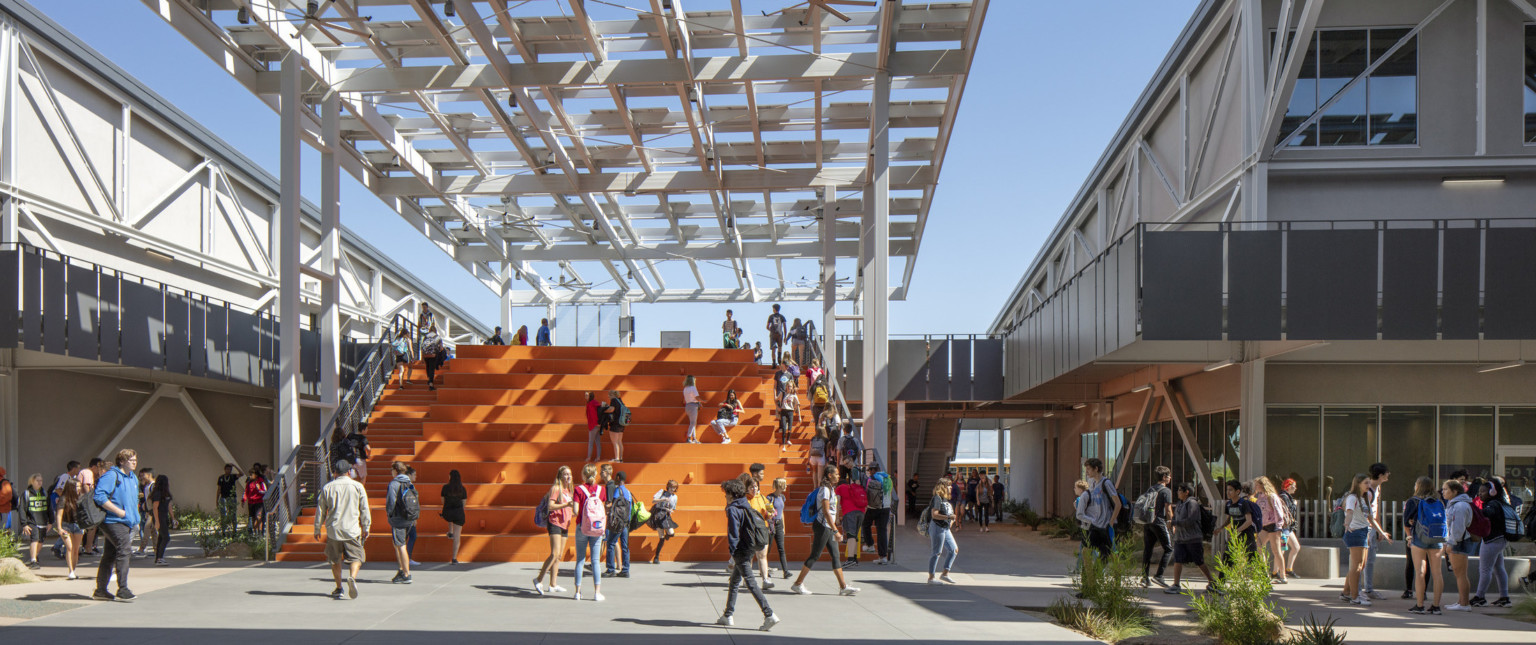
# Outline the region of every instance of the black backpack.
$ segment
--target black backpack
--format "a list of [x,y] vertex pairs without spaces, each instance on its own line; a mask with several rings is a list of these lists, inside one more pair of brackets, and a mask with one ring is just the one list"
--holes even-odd
[[1200,504],[1200,519],[1199,517],[1201,531],[1204,539],[1210,539],[1214,533],[1216,522],[1216,517],[1210,508]]
[[414,521],[418,519],[420,510],[417,492],[413,485],[406,484],[401,487],[394,508],[393,517],[409,521]]
[[610,505],[607,513],[609,529],[617,530],[621,527],[629,526],[633,513],[633,499],[625,487],[621,485],[613,487],[613,492],[608,501]]
[[744,523],[742,538],[746,541],[746,546],[754,553],[762,550],[768,545],[770,537],[769,531],[760,513],[752,509],[748,509]]
[[732,419],[735,415],[733,406],[726,404],[721,406],[717,412],[717,419],[726,420]]

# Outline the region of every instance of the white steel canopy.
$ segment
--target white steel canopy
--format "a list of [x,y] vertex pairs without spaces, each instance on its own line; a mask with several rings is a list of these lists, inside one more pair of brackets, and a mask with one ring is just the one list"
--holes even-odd
[[[339,158],[344,167],[494,292],[515,281],[527,286],[502,294],[509,305],[556,302],[792,300],[822,299],[824,258],[865,258],[866,207],[876,195],[872,175],[889,168],[889,255],[904,258],[903,278],[891,297],[905,296],[988,1],[937,4],[828,0],[770,2],[654,0],[141,0],[274,109],[279,105],[282,59],[295,55],[304,67],[302,137],[321,146],[321,99],[337,93],[341,104]],[[835,285],[837,300],[856,296],[861,284]],[[889,118],[873,117],[886,100]]]

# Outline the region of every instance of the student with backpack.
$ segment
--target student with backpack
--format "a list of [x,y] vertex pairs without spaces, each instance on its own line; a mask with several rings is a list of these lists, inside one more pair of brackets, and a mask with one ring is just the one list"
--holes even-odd
[[580,600],[582,579],[589,556],[593,564],[592,571],[594,590],[593,600],[601,602],[605,599],[601,592],[601,575],[597,566],[601,551],[601,542],[605,535],[607,518],[604,489],[596,482],[598,468],[592,464],[586,464],[583,468],[583,484],[577,486],[574,493],[577,526],[576,541],[576,556],[573,599]]
[[1083,462],[1087,477],[1089,499],[1086,510],[1086,517],[1078,518],[1088,523],[1087,536],[1088,545],[1096,549],[1103,558],[1109,558],[1112,549],[1114,537],[1113,526],[1122,508],[1120,497],[1113,484],[1105,477],[1102,460],[1095,458],[1090,458]]
[[623,472],[617,472],[604,491],[607,501],[607,514],[608,524],[605,539],[605,575],[627,578],[630,576],[630,558],[629,533],[630,519],[633,513],[634,499],[625,486],[627,475]]
[[794,423],[798,420],[801,410],[800,402],[794,389],[789,389],[779,398],[777,414],[778,418],[778,435],[781,452],[786,451],[789,445]]
[[677,494],[679,487],[677,480],[669,480],[663,489],[654,494],[652,502],[651,515],[647,523],[652,528],[658,532],[658,543],[653,557],[652,564],[659,564],[662,551],[667,540],[675,535],[675,529],[679,526],[671,517],[678,507],[679,498]]
[[785,549],[785,524],[784,511],[787,501],[787,480],[781,477],[773,480],[772,485],[774,491],[766,496],[772,508],[772,513],[769,519],[769,526],[772,533],[773,543],[777,551],[782,576],[786,579],[791,575],[787,563]]
[[[569,467],[563,465],[558,468],[554,482],[535,510],[535,525],[546,529],[550,545],[550,555],[546,558],[533,582],[534,588],[539,595],[565,593],[565,589],[557,584],[559,563],[563,558],[566,541],[569,536],[569,526],[574,513],[572,473]],[[549,582],[547,589],[541,582],[547,574]]]
[[1451,567],[1457,582],[1458,602],[1445,606],[1446,611],[1470,612],[1470,584],[1467,574],[1468,556],[1477,552],[1478,543],[1470,531],[1475,520],[1483,517],[1476,508],[1463,483],[1455,478],[1445,482],[1442,488],[1442,497],[1446,502],[1446,510],[1448,529],[1448,548]]
[[1253,480],[1252,489],[1261,513],[1260,529],[1257,537],[1259,550],[1269,558],[1272,582],[1276,584],[1287,584],[1287,575],[1281,541],[1280,530],[1288,526],[1291,520],[1287,515],[1287,509],[1268,477],[1260,476]]
[[[771,501],[762,493],[762,486],[766,473],[766,466],[761,463],[754,463],[749,466],[748,472],[739,477],[743,482],[747,492],[746,498],[750,507],[759,513],[763,520],[766,527],[772,528],[773,507]],[[760,569],[764,589],[771,589],[775,586],[770,577],[770,569],[768,565],[768,544],[765,543],[754,557],[754,562]]]
[[788,335],[787,322],[785,317],[780,312],[780,305],[774,304],[772,308],[772,312],[768,318],[766,328],[769,338],[770,345],[769,350],[773,366],[777,367],[779,363],[779,358],[783,352],[784,342]]
[[[1508,575],[1505,566],[1504,550],[1511,540],[1520,538],[1519,519],[1512,508],[1503,477],[1493,476],[1483,486],[1479,494],[1484,503],[1482,513],[1489,522],[1489,531],[1482,541],[1479,556],[1479,577],[1474,596],[1470,599],[1469,606],[1479,607],[1491,604],[1497,607],[1508,607],[1511,603],[1508,592]],[[1497,581],[1500,594],[1499,598],[1490,603],[1483,596],[1490,582]]]
[[1135,521],[1143,525],[1143,567],[1142,586],[1149,586],[1148,571],[1150,567],[1154,548],[1161,547],[1162,552],[1155,575],[1151,579],[1164,587],[1163,575],[1172,557],[1171,536],[1168,524],[1173,515],[1173,493],[1168,487],[1172,477],[1171,470],[1166,466],[1159,465],[1154,470],[1154,482],[1135,504]]
[[752,572],[752,562],[755,555],[767,547],[770,533],[761,515],[749,505],[745,482],[753,480],[737,478],[722,482],[721,487],[729,501],[725,509],[727,520],[727,540],[731,555],[731,570],[725,609],[715,624],[728,627],[734,625],[733,615],[739,587],[743,582],[763,612],[765,619],[759,630],[768,631],[780,621],[769,605]]
[[259,463],[253,465],[247,476],[245,488],[244,499],[248,509],[248,533],[253,535],[258,534],[260,526],[264,526],[265,514],[264,501],[268,486]]
[[19,509],[20,513],[21,537],[30,544],[28,567],[36,570],[41,567],[38,559],[42,541],[53,522],[48,511],[48,502],[49,494],[45,489],[42,473],[34,473],[27,478],[27,487],[22,493]]
[[812,567],[820,557],[824,550],[828,552],[831,559],[834,574],[840,586],[839,595],[850,596],[857,594],[859,589],[848,584],[844,576],[842,563],[838,551],[838,545],[843,539],[838,522],[839,503],[835,491],[839,481],[839,469],[834,465],[829,464],[822,467],[820,485],[808,498],[801,511],[801,522],[812,525],[811,551],[791,588],[794,593],[805,595],[812,594],[803,584]]
[[866,466],[868,474],[864,485],[868,504],[863,523],[862,530],[866,538],[866,544],[873,540],[878,558],[874,562],[878,565],[890,564],[888,535],[890,516],[890,509],[893,503],[893,481],[887,473],[881,472],[880,464],[872,462]]
[[[953,482],[946,478],[940,478],[932,490],[930,503],[918,517],[920,532],[925,531],[930,540],[931,550],[928,566],[928,584],[956,584],[948,575],[958,554],[958,546],[954,539],[951,527],[958,515],[951,501],[952,487]],[[940,572],[940,561],[943,556],[942,574]]]
[[416,491],[407,473],[407,466],[404,462],[396,460],[390,465],[394,476],[388,485],[386,499],[386,515],[389,524],[397,562],[397,572],[390,582],[400,584],[412,584],[412,579],[408,546],[414,539],[419,511],[419,503]]
[[[1436,494],[1433,479],[1423,475],[1415,481],[1413,496],[1404,504],[1404,523],[1410,555],[1409,589],[1416,604],[1408,611],[1415,614],[1441,614],[1441,602],[1444,589],[1444,580],[1441,568],[1441,559],[1447,539],[1448,531],[1444,501]],[[1434,592],[1433,602],[1427,610],[1424,605],[1429,576],[1433,576]]]
[[1173,561],[1173,582],[1164,589],[1164,593],[1177,595],[1185,592],[1181,582],[1184,565],[1191,564],[1197,566],[1208,581],[1207,592],[1216,592],[1215,577],[1207,566],[1204,559],[1204,543],[1205,533],[1202,524],[1203,510],[1191,484],[1183,483],[1178,486],[1178,503],[1172,506],[1171,538],[1174,544]]
[[1349,567],[1341,599],[1354,605],[1371,606],[1372,602],[1362,586],[1361,577],[1364,571],[1367,547],[1367,534],[1371,530],[1368,518],[1369,510],[1369,503],[1366,499],[1367,489],[1367,474],[1361,473],[1354,476],[1344,503],[1345,521],[1344,545],[1349,551]]
[[614,463],[623,463],[623,450],[622,435],[631,418],[631,411],[623,401],[618,390],[611,390],[609,402],[604,411],[608,416],[609,423],[607,429],[610,434],[615,453]]
[[841,520],[842,533],[841,544],[846,545],[848,554],[844,566],[857,566],[859,562],[859,537],[868,503],[867,492],[863,483],[853,481],[846,468],[839,468],[841,482],[834,491],[838,497],[839,507],[844,510]]

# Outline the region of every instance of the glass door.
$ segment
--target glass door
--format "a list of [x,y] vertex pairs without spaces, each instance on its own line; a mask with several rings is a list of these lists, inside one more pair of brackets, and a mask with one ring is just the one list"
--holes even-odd
[[1498,450],[1496,472],[1505,478],[1511,495],[1516,496],[1529,503],[1536,498],[1536,446],[1500,446]]

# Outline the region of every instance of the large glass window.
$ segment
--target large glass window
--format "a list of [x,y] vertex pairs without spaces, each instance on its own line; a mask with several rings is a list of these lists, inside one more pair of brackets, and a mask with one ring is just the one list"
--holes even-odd
[[1385,406],[1381,412],[1381,461],[1391,467],[1392,475],[1384,488],[1385,500],[1403,500],[1411,495],[1415,479],[1420,476],[1428,476],[1439,481],[1433,467],[1436,461],[1436,410],[1434,406]]
[[1527,445],[1536,446],[1536,408],[1528,407],[1501,407],[1499,411],[1499,444],[1508,446]]
[[1320,462],[1319,448],[1321,409],[1317,407],[1272,407],[1267,410],[1266,427],[1266,449],[1267,471],[1279,482],[1287,478],[1294,479],[1297,483],[1296,496],[1300,499],[1322,499],[1321,482],[1318,473]]
[[1490,406],[1441,406],[1440,411],[1439,456],[1440,478],[1448,478],[1450,473],[1465,468],[1471,477],[1487,477],[1493,472],[1495,443],[1494,430],[1494,408]]
[[[1410,30],[1398,28],[1319,30],[1309,44],[1281,129],[1279,142],[1292,147],[1384,145],[1410,145],[1416,143],[1417,123],[1417,36],[1397,46]],[[1319,109],[1332,101],[1318,120],[1304,129],[1297,129]],[[1376,69],[1360,83],[1349,84],[1378,61]]]
[[1366,472],[1368,466],[1377,460],[1378,409],[1374,407],[1325,407],[1323,421],[1323,480],[1322,484],[1324,499],[1336,499],[1347,491],[1354,475]]
[[1523,86],[1524,106],[1524,142],[1529,143],[1536,143],[1536,25],[1527,25],[1525,29],[1525,70]]

